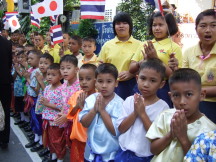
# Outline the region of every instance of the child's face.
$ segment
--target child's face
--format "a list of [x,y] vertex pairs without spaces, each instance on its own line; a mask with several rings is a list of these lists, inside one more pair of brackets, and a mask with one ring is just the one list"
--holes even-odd
[[66,80],[70,81],[74,79],[77,75],[78,69],[78,67],[75,67],[72,63],[68,62],[65,62],[65,61],[61,63],[60,66],[60,70],[62,77]]
[[199,37],[200,41],[206,45],[214,45],[216,41],[216,19],[212,16],[204,16],[200,21],[198,25],[197,24],[197,28],[196,30]]
[[70,39],[69,44],[70,51],[73,53],[78,53],[80,49],[80,46],[76,40],[72,39]]
[[48,69],[47,72],[47,80],[49,84],[54,85],[59,83],[61,79],[61,75],[59,70],[53,69]]
[[94,52],[96,49],[96,47],[94,43],[89,41],[83,41],[82,45],[82,49],[84,53],[85,56],[92,56]]
[[20,38],[20,34],[18,33],[14,33],[13,36],[13,41],[18,42]]
[[24,50],[23,48],[16,47],[15,50],[15,55],[17,55],[17,53]]
[[30,40],[33,45],[34,45],[34,33],[31,33],[30,36]]
[[97,89],[101,94],[104,98],[108,98],[112,96],[114,92],[115,87],[119,86],[118,85],[118,81],[114,78],[114,76],[108,73],[103,74],[103,73],[99,74],[98,73],[96,80],[96,84],[95,84]]
[[42,73],[46,73],[47,72],[47,68],[51,65],[51,61],[48,59],[44,58],[40,58],[39,63],[39,68]]
[[39,61],[39,59],[37,55],[30,53],[29,52],[28,59],[28,63],[31,67],[35,68],[38,67]]
[[199,102],[203,100],[205,96],[205,92],[200,90],[200,88],[195,81],[192,80],[188,82],[178,82],[174,83],[170,86],[170,90],[169,94],[174,105],[177,110],[179,110],[183,109],[185,112],[186,117],[189,121],[196,120],[199,114],[200,114],[199,109]]
[[27,54],[30,50],[34,50],[34,47],[24,47],[24,51],[26,55],[27,55]]
[[39,36],[35,36],[35,38],[34,42],[37,47],[41,49],[44,47],[44,38],[43,40],[42,36],[38,35]]
[[167,38],[168,34],[166,33],[168,33],[167,29],[167,25],[165,21],[162,17],[155,17],[153,21],[152,27],[152,31],[154,36],[156,40],[162,40],[166,38]]
[[95,75],[95,71],[94,71],[91,69],[80,69],[79,72],[79,77],[80,87],[81,87],[83,91],[88,92],[94,91],[95,89],[95,80],[96,82]]
[[20,65],[22,62],[26,62],[27,60],[27,56],[25,54],[21,54],[17,56],[17,60]]
[[63,34],[63,43],[65,47],[69,45],[70,37],[68,34]]
[[154,70],[154,69],[145,68],[140,71],[138,77],[137,75],[137,80],[138,88],[140,92],[144,98],[155,96],[156,96],[157,90],[163,87],[164,85],[164,81],[162,81],[161,74]]

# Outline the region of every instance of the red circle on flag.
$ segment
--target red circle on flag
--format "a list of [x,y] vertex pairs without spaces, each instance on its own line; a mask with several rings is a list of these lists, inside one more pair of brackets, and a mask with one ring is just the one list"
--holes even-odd
[[38,9],[38,13],[40,14],[44,14],[45,10],[46,9],[42,6],[41,5]]
[[17,25],[17,21],[16,20],[12,20],[12,24],[15,28]]
[[55,11],[57,9],[57,5],[56,1],[52,1],[50,4],[50,10]]

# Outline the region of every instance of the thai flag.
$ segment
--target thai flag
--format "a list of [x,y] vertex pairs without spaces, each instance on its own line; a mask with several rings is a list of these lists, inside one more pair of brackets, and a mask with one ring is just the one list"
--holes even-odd
[[149,3],[154,6],[160,11],[163,16],[164,16],[163,9],[161,4],[161,0],[143,0],[148,3]]
[[31,25],[33,25],[39,28],[40,28],[40,18],[38,19],[34,18],[34,16],[32,12],[31,13]]
[[103,20],[105,16],[105,0],[80,0],[81,4],[81,19],[101,19]]
[[53,24],[57,21],[59,15],[53,15],[55,16],[50,16],[50,19]]
[[63,42],[63,35],[61,25],[58,25],[50,27],[51,40],[51,44],[53,48],[55,44]]
[[3,19],[3,24],[5,25],[7,21],[6,18],[6,16],[5,16],[1,19]]
[[18,19],[18,12],[6,12],[5,15],[7,20],[13,16],[15,16],[13,15],[17,16]]

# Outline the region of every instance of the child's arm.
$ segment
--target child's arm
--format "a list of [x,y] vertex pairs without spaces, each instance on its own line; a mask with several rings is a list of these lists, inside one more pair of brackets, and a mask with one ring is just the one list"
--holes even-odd
[[110,116],[105,109],[105,105],[104,100],[101,94],[99,94],[96,100],[97,108],[98,108],[98,112],[99,112],[104,123],[109,132],[113,135],[116,136],[115,128],[114,127]]
[[28,71],[24,71],[23,74],[23,75],[28,83],[29,85],[31,82],[30,77],[30,73]]
[[191,142],[189,140],[187,133],[187,118],[186,118],[184,110],[177,110],[173,117],[172,122],[172,128],[174,136],[177,138],[181,145],[184,153],[185,156],[186,154],[190,148],[191,146]]
[[97,111],[95,107],[89,111],[86,115],[82,117],[81,121],[80,121],[85,128],[88,128],[91,124],[91,123],[95,117],[97,113]]
[[40,103],[47,107],[51,108],[55,110],[61,111],[58,105],[57,107],[56,105],[49,102],[49,100],[44,97],[41,97],[40,99]]
[[75,105],[70,113],[71,116],[73,116],[77,113],[78,109],[83,109],[85,100],[87,96],[86,92],[81,92],[83,93],[80,93],[76,101],[76,105]]

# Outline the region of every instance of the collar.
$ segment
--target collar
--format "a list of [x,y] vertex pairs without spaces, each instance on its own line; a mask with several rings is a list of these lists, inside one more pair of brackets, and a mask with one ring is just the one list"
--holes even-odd
[[[96,61],[97,59],[97,57],[95,53],[94,54],[90,60],[86,62],[92,61]],[[86,61],[84,61],[86,57],[85,54],[82,60],[84,62]]]
[[[115,36],[114,41],[116,43],[123,43],[121,42],[125,43],[122,41],[120,41],[117,36]],[[125,42],[132,43],[134,39],[132,35],[131,35],[129,39],[126,41]]]
[[[195,56],[199,57],[203,55],[203,53],[200,46],[200,40],[197,45],[197,49],[196,47],[195,52],[196,52]],[[209,55],[216,55],[216,43],[215,43],[210,52]]]

